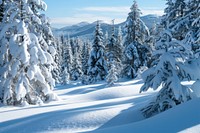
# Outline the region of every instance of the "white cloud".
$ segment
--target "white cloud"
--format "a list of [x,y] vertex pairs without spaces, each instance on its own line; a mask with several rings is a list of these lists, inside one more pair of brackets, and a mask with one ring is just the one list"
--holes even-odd
[[[96,12],[106,13],[110,13],[115,14],[113,13],[117,14],[120,13],[121,16],[121,14],[125,14],[127,15],[130,11],[130,7],[126,6],[122,6],[120,7],[87,7],[80,9],[77,10],[81,11]],[[142,8],[141,10],[143,15],[154,14],[159,15],[163,15],[164,11],[163,9],[159,9],[155,7],[149,7],[147,8]]]
[[122,7],[87,7],[79,9],[78,10],[82,11],[97,12],[106,12],[121,13],[126,13],[130,11],[130,7],[124,6],[120,6]]

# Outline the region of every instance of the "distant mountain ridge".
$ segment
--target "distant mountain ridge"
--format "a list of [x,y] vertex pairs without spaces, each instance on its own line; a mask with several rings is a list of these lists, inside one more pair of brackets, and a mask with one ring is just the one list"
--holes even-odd
[[[53,28],[53,32],[55,36],[59,36],[64,35],[66,38],[69,34],[70,37],[74,37],[89,38],[89,39],[93,37],[93,34],[95,30],[96,22],[90,23],[86,22],[82,22],[71,26],[68,26],[58,29]],[[141,18],[147,26],[149,28],[151,28],[155,21],[156,23],[160,22],[161,18],[160,16],[154,15],[145,15],[147,16],[142,16]],[[103,33],[108,32],[109,35],[111,31],[111,25],[103,22],[102,20],[101,25],[101,26]],[[116,24],[115,27],[117,30],[119,26],[121,26],[123,31],[123,26],[124,26],[126,22],[122,22],[124,23]]]

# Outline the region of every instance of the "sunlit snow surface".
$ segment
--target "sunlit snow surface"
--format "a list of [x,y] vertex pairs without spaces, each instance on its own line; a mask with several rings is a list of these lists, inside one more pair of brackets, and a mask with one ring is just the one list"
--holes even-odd
[[139,80],[134,80],[132,81],[125,81],[117,83],[114,87],[107,87],[105,82],[91,85],[84,85],[72,83],[70,85],[57,87],[55,91],[60,97],[60,101],[53,102],[40,105],[21,107],[0,107],[0,133],[31,133],[35,132],[72,133],[80,132],[105,133],[145,133],[149,132],[156,133],[167,133],[171,132],[192,133],[200,133],[200,99],[197,98],[158,115],[148,119],[144,119],[140,112],[140,110],[157,92],[150,91],[146,93],[139,94],[139,90],[143,83]]

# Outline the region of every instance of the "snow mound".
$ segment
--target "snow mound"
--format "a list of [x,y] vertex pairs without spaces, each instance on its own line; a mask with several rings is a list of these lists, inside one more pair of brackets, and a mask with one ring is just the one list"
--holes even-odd
[[165,112],[158,115],[154,117],[138,122],[120,126],[114,127],[109,128],[95,131],[95,133],[119,133],[123,132],[128,133],[145,133],[149,132],[156,133],[168,133],[172,132],[191,133],[199,133],[200,129],[200,106],[196,106],[200,104],[200,99],[194,99],[196,100],[192,100],[184,104],[178,106]]

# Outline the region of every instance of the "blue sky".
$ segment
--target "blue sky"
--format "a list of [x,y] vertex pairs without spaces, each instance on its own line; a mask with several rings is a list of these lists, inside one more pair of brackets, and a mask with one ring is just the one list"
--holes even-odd
[[[68,25],[72,25],[77,23],[85,21],[89,22],[93,22],[97,20],[102,20],[108,23],[113,19],[115,19],[115,22],[118,23],[125,21],[131,6],[133,4],[133,0],[43,0],[47,3],[48,7],[46,14],[51,20],[52,26],[58,28],[63,27]],[[140,8],[143,14],[143,15],[152,14],[162,15],[165,7],[165,0],[137,0],[139,8]]]

